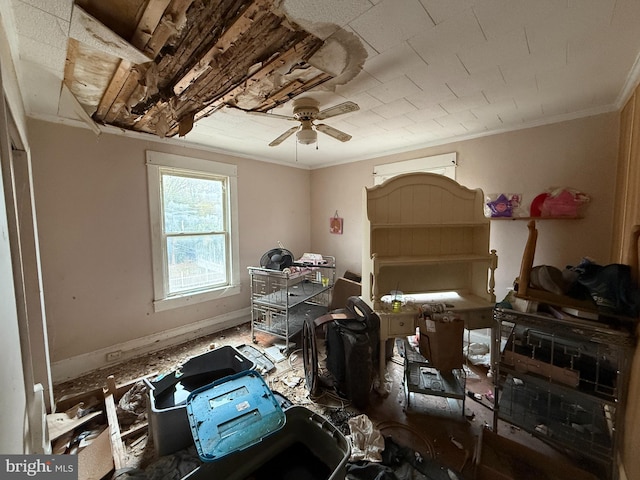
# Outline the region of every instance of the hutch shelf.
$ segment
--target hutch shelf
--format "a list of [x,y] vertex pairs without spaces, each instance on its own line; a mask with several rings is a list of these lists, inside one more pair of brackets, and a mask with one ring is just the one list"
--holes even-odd
[[[394,177],[377,186],[364,188],[364,238],[362,296],[380,317],[380,351],[384,351],[387,339],[415,334],[420,304],[426,296],[432,301],[445,303],[464,320],[466,328],[488,328],[492,325],[491,313],[495,302],[493,273],[497,265],[497,252],[489,250],[490,219],[484,216],[484,193],[479,189],[469,189],[442,175],[426,173],[411,173]],[[405,302],[400,310],[392,310],[385,298],[396,289],[415,302]],[[385,358],[380,355],[379,375],[384,378]]]

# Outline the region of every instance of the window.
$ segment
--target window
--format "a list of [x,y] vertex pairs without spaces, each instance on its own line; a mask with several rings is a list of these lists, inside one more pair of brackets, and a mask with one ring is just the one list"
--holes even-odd
[[239,272],[237,228],[237,166],[176,155],[147,151],[147,165],[152,241],[154,292],[154,310],[159,311],[239,293]]
[[419,172],[433,173],[443,175],[455,180],[455,169],[457,165],[456,152],[415,159],[376,166],[374,168],[374,185],[378,185],[388,179],[401,174]]

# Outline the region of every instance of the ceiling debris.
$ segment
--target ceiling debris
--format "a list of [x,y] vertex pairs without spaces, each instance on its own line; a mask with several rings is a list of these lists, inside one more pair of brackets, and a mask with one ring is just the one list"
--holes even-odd
[[107,3],[97,0],[77,0],[72,17],[73,38],[69,39],[64,83],[96,122],[161,136],[186,135],[198,120],[226,106],[252,111],[265,112],[331,80],[336,84],[343,84],[355,76],[362,68],[367,54],[356,36],[341,29],[325,41],[289,20],[276,0],[115,0]]

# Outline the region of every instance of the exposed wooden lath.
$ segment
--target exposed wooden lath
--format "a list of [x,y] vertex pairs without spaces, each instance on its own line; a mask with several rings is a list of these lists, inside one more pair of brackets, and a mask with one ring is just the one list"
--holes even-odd
[[[263,112],[288,101],[292,98],[331,79],[331,75],[309,64],[309,60],[323,44],[321,40],[289,22],[270,0],[150,0],[139,18],[136,30],[129,40],[131,44],[155,60],[139,65],[121,59],[93,115],[94,120],[128,129],[165,136],[184,135],[191,129],[194,122],[226,105]],[[74,69],[68,69],[70,77]]]

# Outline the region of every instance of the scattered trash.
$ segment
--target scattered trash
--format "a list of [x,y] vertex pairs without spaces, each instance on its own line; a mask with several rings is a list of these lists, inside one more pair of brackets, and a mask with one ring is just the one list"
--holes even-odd
[[373,424],[367,415],[363,414],[349,419],[348,423],[351,433],[347,437],[351,445],[351,454],[350,461],[353,462],[363,460],[374,462],[382,462],[382,452],[385,447],[384,438],[381,433]]
[[265,348],[265,353],[273,362],[278,363],[286,359],[286,358],[281,352],[279,347],[275,345]]
[[456,446],[458,448],[462,450],[464,450],[464,446],[452,436],[450,436],[450,440],[452,444]]
[[474,399],[480,401],[482,400],[482,396],[481,394],[470,391],[467,391],[467,394],[469,397]]
[[283,380],[281,381],[290,388],[294,388],[298,386],[303,378],[297,376],[293,376],[295,377],[281,379]]
[[542,424],[538,424],[534,429],[536,432],[546,435],[550,434],[549,433],[549,429],[546,425]]

